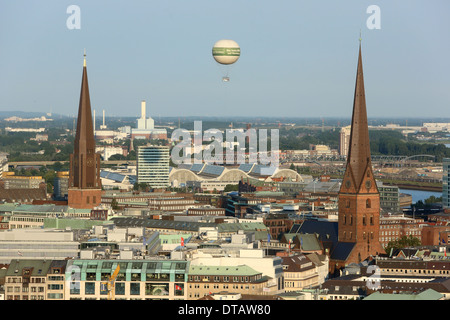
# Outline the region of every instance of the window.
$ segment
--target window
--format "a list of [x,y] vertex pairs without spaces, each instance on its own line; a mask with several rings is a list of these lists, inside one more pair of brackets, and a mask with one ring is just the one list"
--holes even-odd
[[371,208],[371,201],[372,200],[368,199],[366,201],[366,208]]
[[62,290],[63,288],[63,284],[48,284],[48,289],[51,290]]
[[130,283],[130,294],[133,295],[140,295],[140,283]]
[[72,282],[71,282],[69,286],[70,288],[70,294],[76,294],[74,295],[80,294],[80,282],[74,282],[76,281]]
[[184,281],[184,274],[176,273],[175,276],[175,280],[178,281]]
[[141,273],[131,273],[131,281],[140,281],[141,279]]
[[95,273],[89,272],[91,273],[86,273],[86,280],[96,280],[96,273]]
[[125,283],[123,282],[116,282],[115,285],[115,295],[124,295],[125,293]]
[[85,285],[85,294],[88,295],[95,295],[95,283],[93,282],[86,282]]

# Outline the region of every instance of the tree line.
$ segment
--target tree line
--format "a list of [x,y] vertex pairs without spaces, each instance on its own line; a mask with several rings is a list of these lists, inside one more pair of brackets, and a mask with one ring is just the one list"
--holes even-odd
[[[450,157],[450,148],[447,148],[444,144],[419,142],[410,136],[408,142],[400,132],[389,130],[369,130],[371,153],[374,155],[388,155],[409,156],[425,154],[436,156],[436,161],[441,162],[443,157]],[[339,149],[340,133],[338,129],[334,129],[326,131],[318,130],[311,130],[303,128],[297,128],[295,129],[284,129],[280,130],[280,137],[279,144],[281,150],[309,150],[312,145],[326,145],[333,149]]]

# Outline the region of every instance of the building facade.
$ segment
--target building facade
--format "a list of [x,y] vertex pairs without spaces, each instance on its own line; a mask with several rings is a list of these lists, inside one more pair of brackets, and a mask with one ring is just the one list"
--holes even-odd
[[407,217],[403,215],[393,215],[391,216],[384,216],[380,218],[380,234],[379,239],[382,246],[385,247],[391,242],[398,240],[404,236],[408,237],[412,237],[422,239],[422,228],[424,224],[423,219],[415,219]]
[[150,145],[146,146],[139,146],[137,154],[137,183],[145,183],[154,188],[165,188],[169,186],[169,162],[170,156],[169,151],[169,147],[165,146],[153,146]]
[[52,262],[51,260],[28,260],[25,259],[21,260],[13,260],[8,267],[5,277],[5,282],[4,286],[5,290],[5,300],[46,300],[47,283],[46,283],[48,271]]
[[[320,272],[320,267],[315,264],[309,257],[310,256],[299,253],[300,254],[296,254],[283,257],[283,261],[282,263],[283,267],[284,281],[285,285],[284,286],[286,292],[297,291],[305,288],[309,288],[318,286],[323,283],[324,279]],[[324,265],[323,262],[319,264]]]
[[114,300],[184,300],[187,298],[185,289],[187,281],[187,276],[189,268],[189,262],[180,260],[105,260],[77,259],[68,261],[65,276],[66,280],[65,295],[65,300],[104,300],[108,299],[108,290],[105,284],[119,265],[119,271],[115,280],[114,291]]
[[381,183],[378,183],[377,185],[380,195],[380,208],[389,212],[395,213],[400,211],[400,201],[399,190],[398,186],[385,185]]
[[450,178],[450,158],[444,158],[443,161],[443,179],[442,196],[442,200],[443,208],[446,209],[450,209],[450,190],[449,186]]
[[196,300],[215,293],[227,292],[256,295],[264,295],[268,282],[268,278],[261,273],[246,265],[234,266],[200,266],[190,266],[187,287],[187,295],[189,300]]

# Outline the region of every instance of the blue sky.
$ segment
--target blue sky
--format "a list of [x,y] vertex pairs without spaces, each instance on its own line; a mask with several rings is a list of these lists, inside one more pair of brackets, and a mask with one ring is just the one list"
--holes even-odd
[[[141,100],[147,100],[147,113],[154,118],[161,116],[214,116],[351,117],[359,38],[361,29],[368,117],[450,117],[450,4],[448,0],[347,1],[255,0],[238,0],[218,1],[210,0],[112,1],[48,0],[42,1],[0,0],[0,110],[42,111],[72,115],[77,114],[82,68],[83,52],[86,48],[91,104],[99,115],[104,108],[107,116],[139,116]],[[229,69],[231,81],[226,84],[220,80],[225,71],[211,56],[212,44],[221,39],[233,39],[241,46],[241,58]],[[372,14],[365,12],[369,5],[378,5],[381,11],[380,29],[369,30],[365,23]],[[66,11],[71,4],[80,7],[80,30],[67,29],[66,22],[70,15]]]

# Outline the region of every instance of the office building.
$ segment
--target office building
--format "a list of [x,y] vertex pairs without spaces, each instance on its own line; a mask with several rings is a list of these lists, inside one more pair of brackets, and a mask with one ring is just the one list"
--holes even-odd
[[165,146],[156,146],[149,145],[145,146],[139,146],[137,154],[137,183],[146,183],[152,188],[165,188],[169,186],[169,162],[170,156],[169,151],[169,147]]
[[444,158],[443,161],[443,179],[442,196],[442,200],[443,208],[446,209],[450,209],[450,191],[449,187],[450,177],[450,158]]
[[395,213],[400,212],[400,197],[399,190],[398,186],[390,185],[384,185],[381,181],[377,181],[377,185],[380,195],[380,205],[381,209],[391,213]]
[[347,156],[348,151],[349,147],[349,143],[351,126],[345,126],[347,127],[342,127],[340,132],[339,149],[339,154],[342,156]]
[[68,261],[65,273],[67,284],[65,288],[65,300],[106,300],[108,297],[107,285],[103,285],[114,272],[119,265],[119,269],[115,282],[114,296],[115,300],[186,300],[186,294],[185,287],[187,280],[189,268],[189,262],[185,261],[171,260],[103,260],[77,259]]

